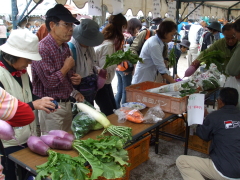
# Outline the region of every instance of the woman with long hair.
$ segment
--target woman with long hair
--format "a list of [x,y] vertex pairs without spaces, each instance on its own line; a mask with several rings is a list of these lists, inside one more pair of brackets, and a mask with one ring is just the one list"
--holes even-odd
[[[116,74],[118,79],[117,92],[116,97],[115,95],[115,100],[117,108],[120,108],[120,103],[122,104],[126,103],[126,93],[125,88],[130,85],[131,85],[132,77],[134,66],[133,64],[129,64],[129,67],[125,70],[124,71],[120,68],[117,67],[116,70]],[[141,21],[136,18],[133,18],[128,21],[128,25],[127,30],[124,34],[124,35],[126,38],[125,43],[131,45],[133,42],[139,31],[142,27]]]
[[[102,44],[96,47],[95,46],[96,55],[98,62],[96,62],[97,66],[98,66],[99,70],[103,68],[104,65],[106,60],[106,56],[114,53],[119,50],[121,50],[124,43],[124,38],[123,33],[127,27],[127,20],[121,13],[116,15],[111,15],[109,18],[109,24],[104,28],[102,32],[104,36],[104,40]],[[107,75],[105,84],[97,93],[95,99],[96,102],[100,108],[101,112],[108,116],[108,115],[113,114],[113,110],[116,109],[116,105],[112,88],[111,83],[114,77],[117,65],[113,65],[107,68]]]

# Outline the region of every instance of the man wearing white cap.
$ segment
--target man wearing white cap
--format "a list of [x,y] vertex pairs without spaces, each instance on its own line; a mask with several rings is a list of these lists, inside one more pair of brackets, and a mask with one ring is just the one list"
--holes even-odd
[[71,12],[62,5],[58,4],[52,8],[47,11],[45,23],[49,33],[45,38],[40,41],[39,46],[39,51],[42,57],[42,61],[32,63],[33,88],[33,92],[40,97],[48,96],[54,98],[59,104],[61,108],[57,111],[51,114],[48,114],[42,111],[39,112],[40,126],[41,130],[46,133],[47,132],[54,129],[58,129],[66,131],[70,131],[71,129],[72,115],[70,97],[70,93],[79,102],[83,101],[84,97],[78,92],[74,90],[73,85],[79,85],[81,81],[80,75],[75,73],[72,69],[75,65],[74,59],[70,56],[70,52],[67,42],[71,39],[73,32],[73,24],[79,24],[79,21],[72,16]]

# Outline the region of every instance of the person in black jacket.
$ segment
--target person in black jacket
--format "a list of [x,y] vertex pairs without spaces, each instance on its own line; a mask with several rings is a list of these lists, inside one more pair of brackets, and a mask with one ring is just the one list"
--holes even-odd
[[238,103],[238,91],[233,88],[228,87],[221,89],[218,101],[218,106],[220,109],[216,111],[211,113],[206,116],[202,125],[198,125],[196,133],[202,139],[206,141],[211,141],[210,151],[209,152],[210,158],[199,158],[201,157],[183,155],[179,156],[176,161],[176,164],[184,180],[204,180],[203,176],[209,179],[220,180],[233,179],[240,179],[240,113],[236,106]]

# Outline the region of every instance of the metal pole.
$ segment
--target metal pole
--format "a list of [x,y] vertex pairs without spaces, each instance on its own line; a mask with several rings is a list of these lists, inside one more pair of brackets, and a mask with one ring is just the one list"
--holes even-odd
[[12,19],[13,29],[17,29],[17,19],[18,11],[17,4],[17,0],[13,0],[11,1],[12,9]]
[[183,19],[182,20],[180,23],[184,21],[184,20],[188,18],[188,16],[194,12],[197,8],[201,6],[204,2],[203,1],[194,9],[192,10],[194,11],[192,11]]
[[24,14],[28,8],[32,1],[33,0],[30,0],[24,10],[19,18],[17,25],[18,23],[19,25],[19,23],[22,19],[24,15]]

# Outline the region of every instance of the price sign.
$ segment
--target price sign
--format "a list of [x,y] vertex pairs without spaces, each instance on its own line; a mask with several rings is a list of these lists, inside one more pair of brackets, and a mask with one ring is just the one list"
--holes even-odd
[[193,124],[201,124],[203,123],[204,115],[204,101],[205,95],[203,94],[193,94],[189,96],[187,110],[188,116],[188,124],[189,126]]
[[160,17],[161,17],[160,12],[161,7],[160,0],[152,0],[153,2],[153,18]]
[[170,0],[168,3],[168,12],[169,18],[173,19],[174,21],[176,17],[176,1],[174,1]]
[[100,1],[102,0],[88,0],[88,14],[91,15],[98,16],[102,16],[101,2]]
[[116,15],[123,12],[124,9],[123,0],[112,0],[113,11],[113,15]]

